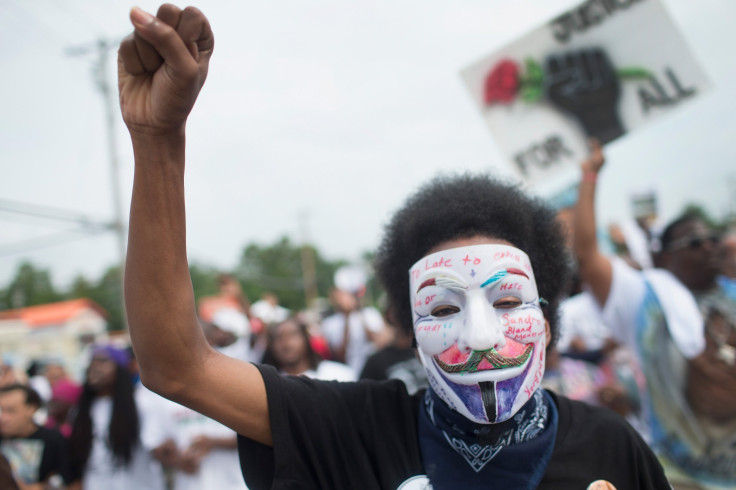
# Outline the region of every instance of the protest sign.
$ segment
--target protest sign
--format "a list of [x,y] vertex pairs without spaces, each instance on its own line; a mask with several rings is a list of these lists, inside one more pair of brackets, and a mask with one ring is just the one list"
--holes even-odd
[[514,167],[525,181],[534,186],[551,181],[577,167],[588,152],[586,141],[591,136],[608,143],[676,109],[706,91],[710,83],[660,0],[587,0],[462,71],[462,76],[501,149],[512,161]]

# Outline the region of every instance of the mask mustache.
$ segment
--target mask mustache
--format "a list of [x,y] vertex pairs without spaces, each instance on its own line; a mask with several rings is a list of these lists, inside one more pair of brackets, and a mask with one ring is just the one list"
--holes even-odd
[[[457,373],[466,372],[470,373],[480,371],[522,366],[528,360],[532,353],[533,349],[533,345],[528,345],[520,355],[512,357],[507,357],[500,354],[493,348],[482,351],[473,351],[465,362],[460,364],[449,364],[442,361],[436,355],[434,358],[436,363],[444,372],[452,374]],[[480,364],[483,360],[487,361],[491,368],[479,369]]]

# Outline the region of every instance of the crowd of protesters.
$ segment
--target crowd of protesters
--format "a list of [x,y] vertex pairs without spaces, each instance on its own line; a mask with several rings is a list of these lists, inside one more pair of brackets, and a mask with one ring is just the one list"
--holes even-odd
[[[153,489],[192,490],[245,488],[237,455],[236,434],[231,429],[188,408],[161,397],[146,389],[140,382],[136,360],[129,343],[124,341],[93,345],[82,379],[76,380],[66,372],[62,359],[47,357],[32,361],[23,372],[11,364],[3,363],[0,385],[0,448],[3,476],[9,483],[1,488],[16,488]],[[331,305],[326,312],[308,311],[294,313],[279,305],[276,295],[269,292],[253,304],[245,297],[236,278],[222,274],[218,294],[201,298],[198,310],[202,329],[210,345],[227,355],[246,361],[269,363],[285,374],[304,375],[317,379],[341,381],[399,378],[410,384],[415,391],[427,385],[410,341],[395,338],[376,308],[361,306],[364,286],[353,292],[335,288],[330,295]],[[351,364],[345,364],[346,353],[361,353]],[[371,367],[363,370],[367,360]]]
[[[734,438],[734,356],[734,259],[734,233],[709,231],[699,216],[683,215],[657,233],[643,226],[653,220],[640,220],[648,257],[634,261],[624,236],[612,232],[612,259],[596,254],[589,258],[595,222],[592,195],[583,187],[578,198],[556,203],[558,218],[568,231],[568,248],[579,260],[568,298],[561,305],[560,339],[547,356],[544,386],[568,397],[609,408],[623,416],[656,448],[675,488],[717,488],[708,472],[734,471],[727,448],[718,454],[718,448]],[[0,391],[1,478],[5,478],[4,488],[141,488],[182,490],[246,488],[241,474],[234,431],[190,409],[160,397],[140,385],[134,353],[129,346],[106,344],[93,347],[83,380],[67,374],[62,360],[48,357],[30,363],[23,373],[3,363]],[[339,381],[400,379],[411,393],[427,387],[427,377],[413,347],[413,338],[374,308],[362,305],[364,287],[334,288],[330,294],[330,309],[325,312],[306,311],[294,313],[279,305],[275,294],[267,293],[252,305],[243,294],[236,277],[222,274],[219,294],[202,298],[198,306],[202,328],[211,345],[227,355],[247,361],[270,364],[284,374]],[[687,313],[703,314],[702,339],[692,333],[681,342],[672,327],[658,331],[658,342],[646,341],[631,315],[623,320],[610,311],[609,297],[616,292],[615,274],[640,274],[651,281],[649,294],[665,305],[680,283],[692,292],[697,311],[664,311],[678,322],[698,321]],[[682,445],[693,440],[676,441],[662,424],[671,419],[694,431],[687,434],[701,444],[691,454],[682,452]],[[659,364],[679,351],[686,364],[678,364],[681,372],[661,371]],[[661,392],[650,387],[654,382],[680,395],[657,405]],[[658,283],[656,265],[663,265],[679,282]],[[653,364],[642,351],[660,344],[664,350]],[[597,177],[604,160],[596,147],[593,157]],[[604,265],[602,273],[584,261],[600,260]],[[623,308],[635,312],[630,298]],[[574,211],[566,223],[565,211]],[[723,389],[707,388],[717,382]],[[610,284],[593,286],[603,279]],[[610,292],[601,298],[600,288]]]
[[[363,302],[363,284],[337,285],[330,293],[330,312],[289,312],[271,292],[252,305],[233,276],[222,275],[219,294],[199,299],[197,319],[188,318],[188,303],[174,312],[163,308],[188,290],[169,276],[184,277],[183,235],[175,231],[148,233],[162,224],[140,202],[163,195],[176,226],[184,222],[183,204],[169,195],[182,189],[159,185],[160,175],[149,175],[134,198],[128,281],[133,343],[141,356],[146,384],[182,402],[183,406],[157,395],[141,384],[132,347],[107,344],[92,347],[83,380],[70,378],[59,360],[38,361],[23,375],[3,364],[0,382],[0,482],[4,488],[171,489],[246,488],[243,477],[260,487],[288,488],[296,474],[301,485],[341,488],[341,482],[365,479],[366,488],[407,486],[413,480],[436,488],[477,487],[480,479],[506,487],[573,488],[597,471],[607,476],[597,488],[625,488],[722,489],[736,487],[736,240],[733,230],[716,233],[698,215],[686,214],[659,228],[652,210],[611,231],[614,254],[604,253],[597,232],[595,192],[605,182],[603,149],[594,139],[573,198],[558,207],[557,222],[550,207],[523,194],[518,188],[478,176],[436,180],[411,198],[388,226],[376,265],[390,299],[383,313]],[[205,75],[213,40],[206,20],[199,11],[163,6],[157,23],[137,9],[131,15],[140,39],[123,44],[122,78],[145,77],[164,61]],[[137,119],[146,117],[131,106],[123,110],[137,150],[138,171],[143,173],[170,139],[136,138]],[[163,111],[182,125],[204,79],[187,84],[190,102],[167,101]],[[163,157],[174,168],[183,164],[183,142],[174,137],[174,148]],[[160,337],[140,325],[171,314],[184,321],[162,324]],[[169,302],[151,300],[143,290],[165,284]],[[463,263],[492,264],[482,279]],[[497,340],[489,333],[499,320],[508,322]],[[156,55],[147,68],[134,55]],[[576,276],[569,288],[564,278],[571,268]],[[505,293],[488,298],[496,282]],[[454,315],[464,320],[451,334]],[[391,382],[340,383],[366,379]],[[159,254],[171,263],[149,260]],[[448,330],[456,343],[448,348]]]
[[[67,374],[62,360],[48,357],[31,362],[24,373],[3,362],[0,396],[2,450],[8,481],[14,480],[18,488],[32,488],[41,483],[50,488],[116,488],[229,489],[245,488],[237,459],[235,433],[221,424],[194,411],[155,395],[141,385],[133,351],[127,345],[105,344],[92,347],[83,379],[75,380]],[[278,298],[270,292],[251,305],[233,276],[221,275],[219,294],[202,298],[198,306],[202,328],[211,345],[229,356],[248,361],[270,363],[283,373],[340,381],[353,381],[360,378],[365,361],[373,359],[368,379],[389,379],[393,360],[382,361],[381,353],[370,357],[379,347],[370,337],[391,340],[380,314],[373,308],[360,307],[362,291],[349,292],[336,289],[331,294],[332,306],[322,320],[312,312],[292,313],[278,304]],[[400,361],[412,360],[418,364],[409,343],[404,342]],[[347,353],[360,352],[361,356],[350,365],[344,363]],[[411,379],[415,390],[427,385],[425,380],[418,382]],[[421,368],[412,371],[421,378]]]
[[[576,278],[560,308],[560,339],[547,355],[544,387],[569,397],[609,408],[626,418],[657,452],[675,488],[727,488],[718,484],[734,476],[733,442],[735,437],[736,377],[735,373],[736,331],[733,232],[713,233],[697,215],[682,215],[658,233],[642,226],[648,258],[634,260],[623,236],[612,233],[614,254],[609,257],[598,252],[592,182],[581,182],[578,198],[559,206],[558,217],[568,231],[570,253],[576,257]],[[132,488],[170,489],[244,488],[234,431],[193,410],[160,397],[139,384],[134,354],[130,346],[106,344],[93,347],[83,380],[68,375],[61,359],[48,358],[32,362],[23,373],[3,363],[0,391],[1,478],[8,482],[3,488]],[[219,293],[199,300],[200,322],[209,344],[227,355],[246,361],[273,365],[282,374],[340,381],[400,379],[411,394],[427,387],[427,379],[409,334],[373,307],[363,306],[362,288],[331,290],[329,312],[292,312],[281,306],[272,292],[251,305],[233,276],[222,275]],[[597,146],[585,172],[599,174],[604,160]],[[637,302],[649,301],[650,317],[637,318]],[[565,211],[572,209],[572,218],[565,223]]]
[[[644,239],[646,256],[632,254],[622,233],[612,233],[614,254],[605,255],[599,251],[593,194],[604,162],[601,148],[595,142],[575,199],[558,206],[558,219],[567,231],[569,252],[575,259],[576,277],[560,307],[560,339],[547,355],[544,386],[567,397],[610,408],[628,420],[657,453],[674,488],[728,488],[735,479],[736,405],[736,321],[735,240],[733,232],[710,230],[699,215],[685,214],[658,231],[651,230],[652,219],[639,220],[638,239]],[[48,358],[32,362],[23,373],[3,363],[0,381],[0,477],[4,488],[169,489],[244,489],[235,431],[191,409],[158,396],[141,385],[133,351],[128,345],[94,345],[82,380],[68,375],[61,359]],[[207,342],[220,352],[243,361],[270,364],[283,374],[338,381],[400,379],[412,394],[427,387],[427,376],[413,346],[413,337],[373,307],[363,305],[364,286],[332,289],[329,312],[292,312],[278,304],[277,296],[269,292],[252,305],[233,276],[221,275],[219,294],[201,298],[197,309]]]

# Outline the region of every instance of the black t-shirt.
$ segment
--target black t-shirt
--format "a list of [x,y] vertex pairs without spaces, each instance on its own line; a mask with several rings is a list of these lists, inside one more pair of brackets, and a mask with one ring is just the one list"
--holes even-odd
[[393,346],[388,346],[371,355],[367,360],[360,375],[360,379],[384,380],[391,379],[388,374],[390,367],[398,363],[416,358],[415,349],[411,348],[407,349],[403,349]]
[[[424,474],[417,434],[417,419],[422,392],[410,397],[400,381],[344,383],[317,381],[302,377],[281,376],[271,367],[258,365],[266,386],[274,448],[238,436],[241,465],[246,483],[251,490],[272,489],[344,489],[349,488],[394,490],[412,478]],[[584,489],[597,480],[609,481],[617,490],[670,488],[661,466],[647,445],[623,419],[611,411],[552,395],[559,413],[558,430],[552,457],[539,489]],[[488,482],[479,482],[478,488],[489,488]]]
[[4,455],[0,452],[0,488],[7,490],[18,490],[18,487],[14,478],[12,474],[12,471],[8,462]]
[[409,393],[414,393],[428,385],[425,371],[416,354],[416,348],[401,348],[394,346],[388,346],[370,356],[367,360],[360,375],[360,379],[380,380],[397,379],[404,382]]
[[0,443],[0,449],[15,470],[15,475],[27,483],[45,482],[51,475],[58,474],[68,483],[70,478],[68,452],[68,444],[65,438],[56,430],[43,427],[39,427],[36,432],[25,438],[4,437]]

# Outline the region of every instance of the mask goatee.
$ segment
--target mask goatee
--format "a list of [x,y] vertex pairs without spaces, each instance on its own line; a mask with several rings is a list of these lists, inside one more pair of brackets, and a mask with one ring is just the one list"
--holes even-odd
[[497,410],[496,387],[496,381],[488,381],[486,382],[479,382],[482,400],[486,415],[490,423],[496,423],[497,419]]

